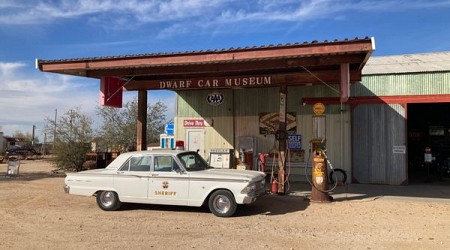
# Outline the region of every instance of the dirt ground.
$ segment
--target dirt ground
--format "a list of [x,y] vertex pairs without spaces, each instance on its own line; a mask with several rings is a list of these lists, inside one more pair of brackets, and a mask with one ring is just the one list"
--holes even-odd
[[342,193],[336,201],[329,203],[314,203],[307,200],[308,190],[294,191],[287,195],[265,195],[254,204],[240,207],[235,217],[227,218],[217,218],[206,208],[194,208],[184,207],[125,204],[120,211],[104,212],[97,207],[94,197],[84,197],[65,194],[63,190],[64,177],[51,175],[52,166],[43,160],[21,161],[19,177],[13,178],[5,176],[7,164],[0,163],[0,249],[212,249],[450,249],[450,197],[445,198],[449,193],[443,193],[444,199],[432,199],[402,198],[394,196],[351,196],[354,194]]

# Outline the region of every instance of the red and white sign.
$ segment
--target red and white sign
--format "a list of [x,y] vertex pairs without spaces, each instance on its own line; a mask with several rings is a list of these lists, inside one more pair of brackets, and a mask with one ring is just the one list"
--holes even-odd
[[184,125],[184,127],[205,127],[205,120],[201,119],[185,119],[183,123]]
[[100,87],[100,105],[113,107],[120,108],[122,107],[122,95],[124,82],[122,79],[115,77],[103,77],[101,78]]

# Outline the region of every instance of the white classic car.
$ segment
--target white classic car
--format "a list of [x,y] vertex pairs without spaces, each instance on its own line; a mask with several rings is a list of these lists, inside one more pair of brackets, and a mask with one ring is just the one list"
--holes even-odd
[[73,173],[67,173],[65,180],[65,193],[88,196],[96,196],[97,203],[100,208],[107,211],[116,210],[124,203],[138,203],[172,205],[192,206],[199,207],[203,205],[208,205],[211,212],[215,215],[221,217],[228,217],[233,215],[237,208],[237,204],[249,204],[255,201],[257,197],[265,191],[265,174],[261,172],[245,170],[227,169],[218,169],[210,167],[206,161],[196,152],[177,150],[154,150],[150,151],[138,151],[121,154],[110,164],[105,169],[96,169]]

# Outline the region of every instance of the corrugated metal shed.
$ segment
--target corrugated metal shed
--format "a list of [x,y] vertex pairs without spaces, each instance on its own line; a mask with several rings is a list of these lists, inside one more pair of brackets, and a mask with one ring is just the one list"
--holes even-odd
[[[354,108],[352,116],[352,129],[353,155],[352,159],[353,181],[361,183],[371,183],[395,185],[401,185],[408,181],[408,163],[406,104],[420,102],[444,102],[444,97],[450,94],[450,51],[444,52],[413,54],[373,57],[369,59],[362,72],[363,76],[361,81],[351,86],[351,96],[362,98],[367,97],[380,97],[380,104],[359,104]],[[383,103],[386,99],[382,98],[391,96],[404,98],[398,98],[396,103]],[[420,95],[424,98],[419,99]]]
[[401,185],[407,179],[406,172],[406,122],[405,108],[398,104],[376,104],[374,105],[358,105],[354,110],[352,120],[353,124],[353,179],[359,183]]
[[[266,153],[273,152],[277,145],[274,140],[274,136],[260,134],[259,127],[259,117],[261,113],[274,113],[279,112],[279,88],[253,88],[229,90],[220,90],[224,95],[224,103],[218,106],[207,105],[205,96],[210,92],[206,90],[188,91],[179,91],[177,101],[176,138],[184,141],[186,128],[183,124],[183,119],[195,119],[210,118],[214,120],[214,125],[201,128],[205,133],[205,154],[207,159],[211,148],[234,148],[238,154],[240,138],[250,136],[256,138],[256,147],[255,158],[258,153]],[[306,168],[309,149],[309,143],[312,138],[312,118],[313,114],[312,105],[302,105],[301,101],[302,97],[330,97],[335,96],[338,85],[313,85],[309,86],[288,86],[287,112],[296,113],[296,134],[302,135],[302,149],[306,151],[302,162],[296,162],[289,168],[290,180],[295,181],[305,181],[305,169],[310,174],[310,165]],[[326,105],[326,132],[328,149],[327,154],[334,167],[346,169],[348,175],[351,176],[351,115],[349,106],[344,105],[342,114],[340,105]]]
[[450,71],[450,51],[445,52],[423,53],[417,54],[413,54],[397,55],[387,56],[371,57],[363,69],[361,73],[364,75],[393,74],[400,73],[434,72]]
[[412,95],[429,95],[450,94],[450,71],[447,72],[429,72],[417,73],[399,74],[365,75],[361,82],[351,85],[351,96],[355,96],[359,97],[364,96],[389,96]]

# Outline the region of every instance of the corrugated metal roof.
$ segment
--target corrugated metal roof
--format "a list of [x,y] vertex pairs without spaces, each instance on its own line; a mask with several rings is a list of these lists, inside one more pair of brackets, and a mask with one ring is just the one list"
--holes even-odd
[[40,63],[71,62],[85,61],[100,60],[115,60],[135,58],[150,57],[173,56],[186,55],[203,54],[220,53],[233,52],[252,51],[256,50],[277,49],[311,46],[321,44],[325,45],[330,44],[335,44],[353,42],[366,41],[374,38],[369,37],[361,38],[355,37],[354,39],[350,39],[346,38],[342,40],[335,39],[334,41],[325,40],[322,42],[315,40],[311,42],[306,41],[302,43],[296,42],[297,43],[276,44],[278,45],[270,44],[270,45],[239,47],[236,48],[232,47],[227,49],[225,48],[221,49],[192,51],[177,52],[157,53],[138,54],[115,56],[106,56],[81,58],[63,59],[58,59],[46,60],[38,59],[39,64]]
[[385,56],[371,57],[363,68],[362,73],[364,75],[389,74],[402,73],[429,72],[435,72],[450,71],[450,51],[445,52],[424,53],[416,54],[411,54],[399,55]]

